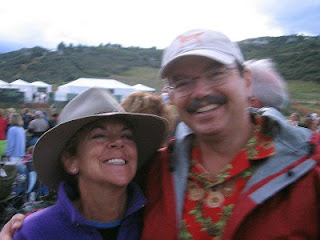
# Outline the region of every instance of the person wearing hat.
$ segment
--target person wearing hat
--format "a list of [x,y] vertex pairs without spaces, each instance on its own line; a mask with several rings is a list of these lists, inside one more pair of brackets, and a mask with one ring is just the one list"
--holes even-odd
[[37,141],[49,128],[50,127],[48,121],[44,119],[44,115],[42,111],[38,110],[36,111],[35,112],[35,119],[31,120],[28,125],[28,131],[27,131],[30,136],[28,138],[27,145],[28,147],[33,146],[34,146]]
[[14,239],[140,239],[142,224],[142,211],[146,203],[144,196],[140,188],[133,180],[137,171],[145,165],[153,157],[163,140],[167,127],[166,119],[150,114],[128,113],[124,111],[112,96],[104,90],[91,88],[78,96],[68,103],[60,114],[59,124],[45,133],[38,141],[35,146],[33,156],[34,167],[38,174],[40,181],[54,190],[58,189],[58,199],[55,205],[39,211],[26,217],[22,228],[15,233]]
[[[238,46],[220,32],[203,29],[196,29],[180,34],[165,51],[160,72],[161,78],[166,78],[170,87],[171,100],[177,110],[182,121],[178,126],[175,135],[175,141],[171,142],[167,148],[162,148],[152,163],[142,169],[147,171],[145,194],[148,201],[145,208],[143,229],[141,239],[255,239],[320,239],[320,187],[320,178],[318,134],[304,128],[291,126],[280,112],[273,108],[250,109],[251,87],[251,72],[243,67],[243,57]],[[5,226],[5,234],[1,235],[7,237],[13,229],[19,226],[20,215],[15,220]]]
[[251,72],[243,66],[244,59],[238,45],[220,32],[203,29],[195,29],[179,35],[164,52],[160,72],[161,78],[166,78],[171,89],[171,99],[182,121],[177,128],[174,143],[161,151],[149,170],[148,187],[145,194],[148,200],[144,220],[146,224],[143,229],[142,239],[287,239],[320,239],[320,187],[319,146],[316,140],[319,136],[306,129],[291,126],[280,112],[274,108],[250,109],[252,93]]

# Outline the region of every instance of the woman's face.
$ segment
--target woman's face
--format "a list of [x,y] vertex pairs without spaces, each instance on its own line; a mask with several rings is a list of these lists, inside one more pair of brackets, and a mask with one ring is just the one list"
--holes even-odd
[[84,182],[86,186],[91,186],[95,184],[106,186],[126,187],[130,183],[136,174],[137,166],[137,160],[138,156],[137,149],[133,136],[132,130],[128,128],[126,124],[119,120],[113,119],[107,120],[99,120],[86,127],[84,134],[82,134],[78,144],[76,154],[73,156],[63,156],[62,159],[67,172],[77,176],[79,183]]

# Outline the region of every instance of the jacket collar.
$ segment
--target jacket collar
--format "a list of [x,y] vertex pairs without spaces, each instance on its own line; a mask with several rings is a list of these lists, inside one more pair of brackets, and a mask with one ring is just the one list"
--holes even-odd
[[[74,199],[75,193],[71,186],[64,182],[59,185],[58,199],[57,204],[65,212],[67,217],[70,217],[69,221],[73,224],[77,225],[90,226],[93,224],[89,221],[83,217],[79,210],[74,206],[71,199]],[[146,200],[141,190],[137,184],[132,181],[128,186],[128,203],[126,212],[123,218],[123,220],[146,205]]]

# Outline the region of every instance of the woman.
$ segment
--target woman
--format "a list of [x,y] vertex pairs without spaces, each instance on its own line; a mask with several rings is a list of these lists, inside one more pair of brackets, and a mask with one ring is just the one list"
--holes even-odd
[[18,176],[16,179],[16,183],[13,189],[13,194],[20,194],[26,191],[26,168],[22,161],[23,157],[25,156],[26,142],[26,136],[25,131],[23,127],[23,121],[21,115],[18,113],[12,113],[9,117],[9,122],[10,126],[7,132],[6,157],[5,155],[4,160],[10,161],[10,164],[16,165],[18,170]]
[[10,126],[7,132],[7,137],[6,156],[10,162],[16,162],[22,162],[21,161],[25,154],[26,144],[26,138],[25,131],[23,127],[23,121],[21,115],[17,113],[12,113],[9,118],[9,122]]
[[33,159],[34,166],[41,182],[53,189],[59,189],[57,203],[50,207],[32,214],[25,218],[22,228],[15,233],[14,239],[139,239],[142,226],[142,210],[145,204],[145,199],[139,187],[132,181],[136,173],[154,154],[163,140],[166,129],[166,121],[160,117],[148,114],[125,113],[120,106],[106,91],[92,88],[73,99],[63,110],[60,115],[59,124],[44,134],[35,145]]

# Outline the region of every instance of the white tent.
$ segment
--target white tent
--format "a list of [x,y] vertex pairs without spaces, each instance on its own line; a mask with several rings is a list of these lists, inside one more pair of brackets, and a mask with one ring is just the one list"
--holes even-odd
[[33,85],[38,91],[39,89],[40,88],[46,88],[46,93],[52,92],[52,85],[50,85],[41,81],[35,81],[30,84]]
[[29,83],[23,80],[19,79],[14,81],[9,84],[11,88],[16,88],[20,90],[22,92],[24,92],[24,97],[26,101],[31,101],[32,99],[32,97],[35,87]]
[[0,88],[9,88],[9,83],[2,80],[0,80]]
[[154,92],[155,90],[155,89],[142,84],[137,84],[133,86],[132,87],[139,91],[143,91]]
[[116,97],[119,102],[129,94],[136,91],[132,86],[128,85],[116,80],[112,79],[107,79],[85,78],[78,78],[80,79],[75,80],[64,85],[58,87],[57,91],[55,93],[55,100],[60,101],[64,101],[68,100],[68,94],[70,95],[77,95],[92,87],[107,89]]

